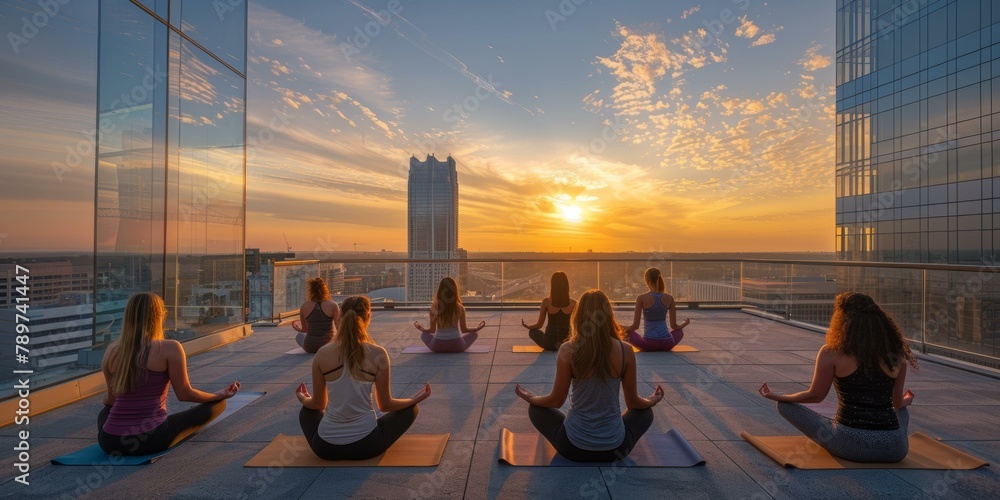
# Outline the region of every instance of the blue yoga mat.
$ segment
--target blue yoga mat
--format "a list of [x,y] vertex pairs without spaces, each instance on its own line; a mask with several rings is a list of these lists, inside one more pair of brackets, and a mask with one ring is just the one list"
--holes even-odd
[[216,418],[190,435],[182,442],[162,452],[156,454],[135,456],[109,455],[102,450],[98,444],[94,444],[76,452],[51,459],[51,463],[55,465],[87,466],[98,465],[125,466],[150,464],[171,451],[184,442],[202,431],[211,427],[265,394],[265,392],[241,392],[228,399],[226,409]]
[[552,446],[539,433],[515,433],[503,428],[501,435],[498,462],[516,466],[583,467],[617,466],[622,467],[689,467],[706,464],[705,460],[677,430],[671,430],[664,434],[644,434],[629,455],[622,460],[614,462],[575,462],[558,455]]

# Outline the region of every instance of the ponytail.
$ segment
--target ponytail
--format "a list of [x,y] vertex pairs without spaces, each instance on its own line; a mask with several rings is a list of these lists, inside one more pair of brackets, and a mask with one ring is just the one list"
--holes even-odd
[[353,309],[346,309],[343,313],[338,324],[338,332],[336,338],[336,342],[340,350],[344,364],[353,378],[357,380],[364,380],[366,377],[364,372],[365,352],[364,344],[370,342],[366,327],[366,321]]
[[657,292],[663,293],[666,291],[665,287],[665,283],[663,279],[661,271],[658,268],[652,267],[646,270],[644,274],[644,279],[647,283],[651,284],[655,284]]

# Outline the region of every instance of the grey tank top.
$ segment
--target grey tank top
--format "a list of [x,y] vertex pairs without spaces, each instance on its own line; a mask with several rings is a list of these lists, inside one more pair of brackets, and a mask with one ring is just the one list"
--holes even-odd
[[622,351],[622,370],[619,377],[602,380],[597,375],[584,379],[572,378],[571,407],[564,422],[567,437],[572,444],[581,449],[592,451],[603,451],[615,449],[624,441],[625,431],[619,400],[621,383],[625,369],[625,360],[624,343],[621,343]]

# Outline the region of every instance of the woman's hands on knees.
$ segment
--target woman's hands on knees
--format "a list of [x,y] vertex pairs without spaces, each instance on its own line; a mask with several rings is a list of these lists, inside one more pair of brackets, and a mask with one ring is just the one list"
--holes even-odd
[[300,403],[305,404],[306,400],[311,398],[311,396],[305,384],[306,383],[300,383],[295,392],[296,396]]
[[225,388],[218,391],[214,394],[220,399],[229,399],[237,393],[241,387],[240,381],[235,381]]
[[429,383],[425,383],[425,386],[415,393],[411,398],[412,404],[415,405],[421,402],[429,397],[431,393],[431,388]]

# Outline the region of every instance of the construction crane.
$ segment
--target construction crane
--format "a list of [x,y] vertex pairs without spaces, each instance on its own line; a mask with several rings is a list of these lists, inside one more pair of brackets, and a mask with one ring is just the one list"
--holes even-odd
[[284,232],[282,233],[286,244],[286,252],[290,253],[292,249],[292,246],[290,245],[288,240],[287,237]]
[[366,245],[366,243],[353,243],[355,253],[356,252],[358,251],[358,246],[361,245]]

